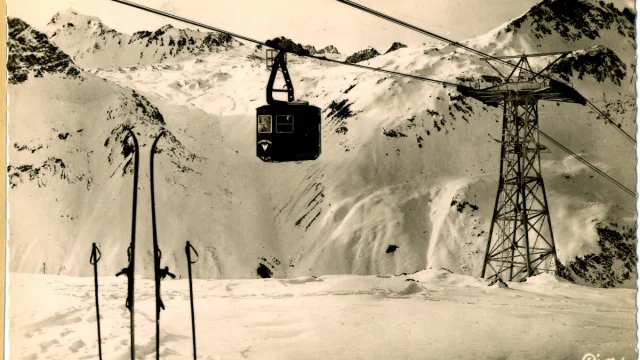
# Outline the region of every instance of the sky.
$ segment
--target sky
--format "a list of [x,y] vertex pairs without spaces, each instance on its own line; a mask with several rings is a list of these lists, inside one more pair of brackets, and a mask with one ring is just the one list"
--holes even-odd
[[[261,40],[283,35],[299,43],[314,45],[317,49],[330,45],[336,46],[342,53],[347,54],[371,46],[382,52],[387,50],[395,40],[410,45],[418,45],[431,40],[427,37],[351,7],[334,0],[172,0],[135,0],[140,4],[158,9],[232,32]],[[511,19],[520,16],[540,0],[356,0],[361,4],[425,29],[459,41],[482,34]],[[168,23],[178,27],[192,27],[185,24],[108,0],[8,0],[8,16],[21,18],[38,29],[43,29],[56,12],[71,8],[82,14],[99,17],[105,25],[118,31],[130,34],[140,30],[154,30]]]

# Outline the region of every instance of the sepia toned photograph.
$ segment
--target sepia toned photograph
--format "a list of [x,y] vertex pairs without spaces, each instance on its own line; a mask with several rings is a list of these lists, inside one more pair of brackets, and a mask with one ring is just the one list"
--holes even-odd
[[16,359],[401,360],[455,359],[460,360],[625,360],[638,359],[637,288],[636,6],[634,0],[271,0],[7,0],[7,209],[5,359]]

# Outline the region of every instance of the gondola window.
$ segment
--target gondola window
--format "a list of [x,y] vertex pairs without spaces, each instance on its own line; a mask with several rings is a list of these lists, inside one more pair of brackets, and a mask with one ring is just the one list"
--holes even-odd
[[272,133],[272,117],[269,115],[261,115],[259,116],[258,117],[258,132],[261,133]]
[[277,115],[276,118],[276,132],[279,133],[293,133],[294,131],[294,119],[293,115]]

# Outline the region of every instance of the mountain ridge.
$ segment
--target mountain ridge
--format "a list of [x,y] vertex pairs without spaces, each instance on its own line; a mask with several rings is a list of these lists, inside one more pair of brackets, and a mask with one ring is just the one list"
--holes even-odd
[[145,65],[157,63],[178,61],[196,56],[223,51],[233,46],[242,46],[242,44],[228,35],[215,32],[204,32],[188,29],[179,29],[169,25],[165,25],[154,31],[139,31],[131,35],[118,32],[104,25],[97,17],[87,16],[69,9],[55,14],[47,25],[47,33],[55,44],[70,55],[75,62],[83,68],[103,68],[126,67]]

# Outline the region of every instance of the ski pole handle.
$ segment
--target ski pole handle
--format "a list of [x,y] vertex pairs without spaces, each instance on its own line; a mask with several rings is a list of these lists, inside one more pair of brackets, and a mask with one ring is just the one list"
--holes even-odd
[[[199,255],[195,248],[193,247],[189,241],[186,242],[185,250],[187,258],[189,262],[189,263],[193,264],[197,262],[199,258]],[[195,261],[191,261],[191,256],[190,252],[192,249],[193,251],[197,257]]]
[[96,244],[97,243],[93,243],[92,246],[92,250],[90,259],[90,263],[91,265],[95,265],[101,258],[101,253]]

